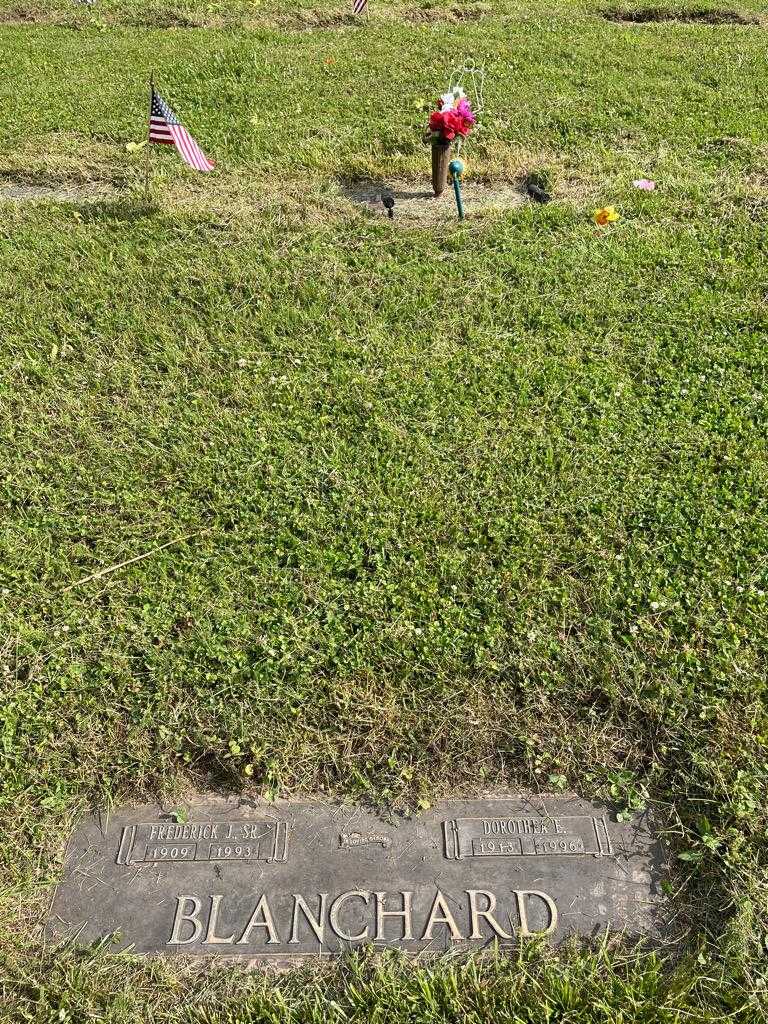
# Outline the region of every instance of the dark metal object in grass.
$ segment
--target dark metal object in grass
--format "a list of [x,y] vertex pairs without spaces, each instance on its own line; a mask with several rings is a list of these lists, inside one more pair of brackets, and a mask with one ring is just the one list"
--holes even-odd
[[546,167],[538,167],[528,172],[522,182],[522,190],[534,201],[543,204],[551,201],[554,184],[554,174],[552,170]]
[[543,204],[549,203],[551,200],[551,195],[535,184],[528,182],[526,184],[526,190],[529,196],[536,202]]

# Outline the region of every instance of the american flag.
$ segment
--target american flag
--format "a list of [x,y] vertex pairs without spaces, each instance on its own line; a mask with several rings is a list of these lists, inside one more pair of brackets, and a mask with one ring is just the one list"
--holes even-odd
[[366,7],[369,0],[353,0],[353,13],[357,15],[361,14]]
[[184,161],[190,166],[200,171],[211,171],[215,166],[205,155],[195,140],[180,123],[162,97],[152,87],[148,142],[174,145]]

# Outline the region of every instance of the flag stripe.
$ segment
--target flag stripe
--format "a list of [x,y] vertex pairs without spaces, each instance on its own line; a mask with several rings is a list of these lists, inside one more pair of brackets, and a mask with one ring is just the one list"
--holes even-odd
[[181,128],[176,128],[173,132],[174,137],[187,158],[190,162],[194,162],[197,157],[197,153],[192,141],[185,130]]
[[195,140],[180,123],[164,100],[152,89],[149,125],[149,142],[174,145],[184,162],[195,169],[202,171],[211,171],[215,165],[206,156]]
[[183,127],[179,126],[172,126],[171,131],[174,139],[184,159],[192,166],[199,170],[211,170],[213,165],[208,159],[195,141]]

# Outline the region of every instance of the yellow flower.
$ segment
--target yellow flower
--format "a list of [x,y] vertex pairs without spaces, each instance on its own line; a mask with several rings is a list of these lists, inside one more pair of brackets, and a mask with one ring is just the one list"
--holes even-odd
[[617,212],[614,206],[610,205],[595,210],[593,215],[595,223],[600,226],[605,226],[619,220],[620,216]]

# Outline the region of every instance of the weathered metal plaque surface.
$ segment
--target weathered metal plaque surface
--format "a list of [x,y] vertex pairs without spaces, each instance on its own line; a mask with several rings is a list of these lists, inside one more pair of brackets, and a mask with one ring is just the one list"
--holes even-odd
[[480,948],[494,941],[511,946],[522,936],[544,934],[556,942],[571,934],[596,935],[606,929],[653,935],[659,904],[660,849],[647,825],[616,823],[606,809],[574,798],[499,798],[445,803],[415,818],[382,819],[354,807],[314,803],[261,804],[216,798],[190,806],[184,823],[150,806],[88,820],[73,836],[49,918],[48,935],[57,938],[76,936],[84,944],[114,934],[117,947],[154,953],[235,956],[271,961],[334,953],[365,943],[412,952]]

